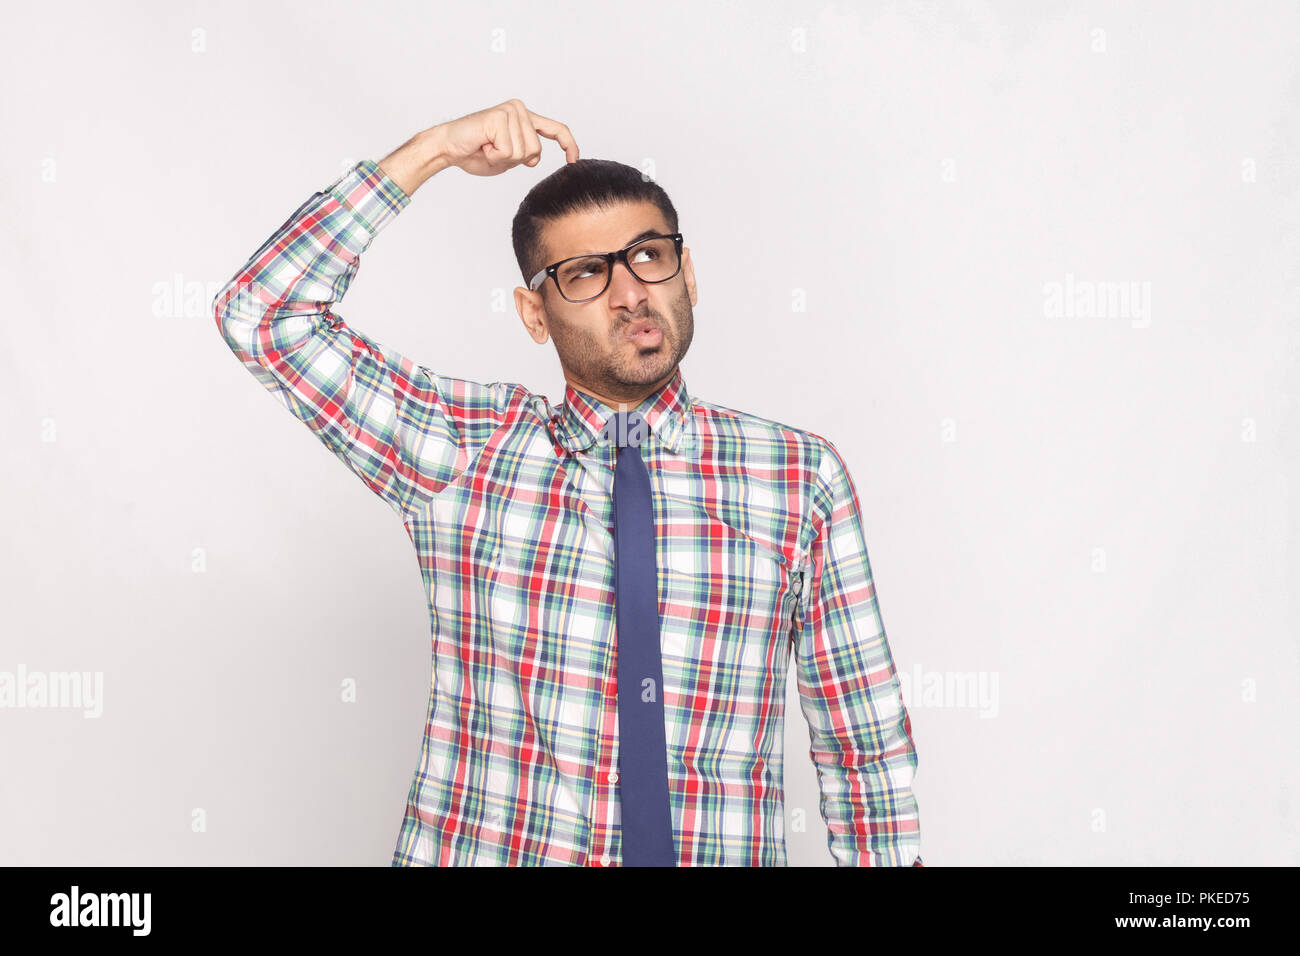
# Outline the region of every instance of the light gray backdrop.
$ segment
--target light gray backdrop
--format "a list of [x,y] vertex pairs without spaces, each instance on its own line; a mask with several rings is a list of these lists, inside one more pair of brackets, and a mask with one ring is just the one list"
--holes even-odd
[[[883,619],[903,681],[920,758],[916,783],[926,864],[1300,864],[1295,543],[1297,282],[1300,13],[1294,3],[736,4],[344,3],[78,3],[8,8],[1,82],[0,282],[4,285],[1,672],[101,675],[100,716],[72,707],[0,709],[0,862],[32,864],[389,864],[419,748],[428,690],[430,633],[416,557],[397,518],[250,377],[221,341],[208,307],[213,293],[299,204],[360,158],[379,159],[419,129],[513,98],[572,127],[583,153],[644,167],[674,198],[700,279],[696,340],[682,368],[695,395],[827,435],[845,453],[858,489]],[[520,381],[559,400],[564,384],[552,345],[535,346],[514,314],[510,220],[526,189],[564,161],[549,141],[541,165],[482,180],[452,169],[432,179],[371,248],[340,312],[351,325],[432,369],[479,381]],[[786,734],[790,862],[831,866],[793,674]]]

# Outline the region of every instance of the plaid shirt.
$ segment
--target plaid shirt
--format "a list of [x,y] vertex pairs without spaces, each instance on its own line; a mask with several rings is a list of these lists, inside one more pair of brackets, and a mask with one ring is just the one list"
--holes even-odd
[[[351,328],[331,308],[345,293],[371,240],[412,200],[373,162],[363,160],[324,191],[313,194],[252,256],[214,301],[215,320],[227,344],[255,377],[401,518],[420,561],[432,628],[432,676],[424,738],[392,865],[620,865],[612,491],[615,445],[600,435],[614,409],[568,385],[560,409],[518,383],[483,384],[434,373]],[[653,433],[640,448],[651,479],[656,528],[663,687],[671,809],[679,865],[786,865],[783,776],[785,684],[792,654],[835,865],[919,865],[919,814],[911,786],[918,758],[876,599],[853,482],[837,448],[817,435],[690,396],[679,368],[670,383],[638,405]]]

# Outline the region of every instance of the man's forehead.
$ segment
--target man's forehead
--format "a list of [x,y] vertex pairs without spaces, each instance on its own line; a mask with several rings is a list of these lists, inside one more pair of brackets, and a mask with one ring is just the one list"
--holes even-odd
[[548,262],[572,256],[607,252],[622,248],[642,237],[644,233],[662,234],[669,232],[662,213],[654,203],[648,201],[623,202],[617,205],[572,212],[559,219],[546,223],[544,229],[544,244],[548,251]]

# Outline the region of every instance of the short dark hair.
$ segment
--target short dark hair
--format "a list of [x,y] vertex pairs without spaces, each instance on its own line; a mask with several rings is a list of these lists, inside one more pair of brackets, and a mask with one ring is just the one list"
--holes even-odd
[[512,243],[525,286],[547,264],[541,240],[543,224],[573,212],[594,210],[625,202],[648,201],[657,206],[666,220],[669,234],[679,231],[677,212],[667,194],[656,182],[643,176],[640,170],[617,161],[587,158],[581,158],[571,163],[566,163],[533,186],[519,206],[512,223]]

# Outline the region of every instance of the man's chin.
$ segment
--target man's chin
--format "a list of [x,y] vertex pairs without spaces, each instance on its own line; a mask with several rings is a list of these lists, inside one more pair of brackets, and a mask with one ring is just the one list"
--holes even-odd
[[661,362],[657,361],[649,365],[643,365],[639,368],[632,369],[626,368],[619,377],[621,385],[631,387],[642,387],[651,385],[663,379],[675,370],[676,363]]

